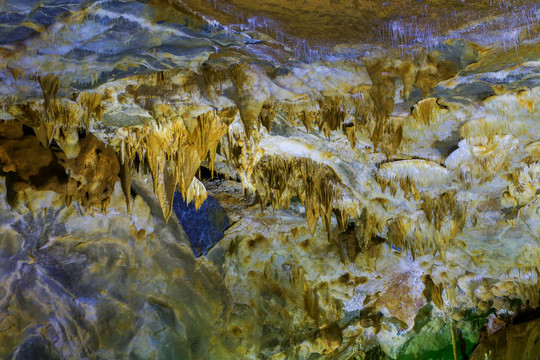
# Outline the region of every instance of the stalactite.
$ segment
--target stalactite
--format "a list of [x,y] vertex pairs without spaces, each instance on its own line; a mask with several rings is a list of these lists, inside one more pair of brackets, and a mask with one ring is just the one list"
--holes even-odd
[[395,81],[393,66],[386,60],[377,59],[375,60],[365,60],[366,69],[372,82],[372,86],[369,93],[374,105],[376,125],[371,136],[375,151],[377,149],[379,141],[385,131],[386,123],[388,118],[392,113],[394,109]]
[[103,99],[103,94],[96,92],[91,93],[89,92],[83,92],[78,95],[77,102],[84,110],[83,120],[85,125],[86,131],[89,132],[90,130],[90,121],[92,116],[95,116],[96,120],[100,120],[103,109],[101,107],[101,103]]
[[397,153],[403,139],[403,128],[401,124],[399,124],[394,127],[393,127],[391,132],[390,133],[390,153],[393,154]]
[[204,186],[197,178],[193,178],[192,182],[188,188],[185,200],[187,204],[193,201],[197,210],[200,208],[207,197],[207,193]]
[[261,124],[270,132],[271,128],[271,124],[274,120],[276,116],[276,113],[275,104],[271,102],[265,102],[258,117],[258,123],[259,129]]
[[408,100],[411,92],[415,83],[416,77],[418,70],[416,66],[410,61],[405,61],[400,63],[400,64],[396,66],[394,71],[397,76],[402,79],[403,87],[403,99]]
[[400,217],[390,222],[388,226],[388,238],[390,243],[394,245],[398,248],[405,248],[405,240],[407,236],[408,232],[408,228],[409,226],[406,220]]
[[[125,197],[126,203],[126,209],[128,214],[130,212],[131,198],[131,192],[132,172],[132,168],[133,164],[127,159],[124,160],[120,154],[118,157],[119,158],[120,170],[119,177],[121,182],[121,186]],[[122,144],[120,146],[124,147],[126,145]],[[123,150],[121,153],[123,154]]]
[[355,220],[355,229],[357,241],[359,246],[362,251],[365,251],[369,249],[380,242],[378,235],[381,232],[384,225],[380,218],[373,213],[368,210],[368,208],[364,208],[361,213],[360,217]]
[[[291,196],[298,196],[304,204],[308,226],[312,236],[315,232],[319,218],[321,218],[328,234],[331,232],[331,217],[335,202],[342,192],[340,179],[334,171],[328,166],[314,162],[310,159],[304,158],[287,158],[280,156],[264,156],[256,165],[253,172],[254,183],[261,200],[263,210],[269,200],[274,209],[288,208]],[[345,222],[346,216],[342,211],[341,216],[341,222]]]
[[248,138],[252,136],[260,114],[263,108],[264,100],[255,96],[247,85],[249,77],[248,73],[248,65],[241,63],[230,68],[227,73],[233,85],[235,94],[234,99],[239,111],[241,120],[242,120],[244,126],[244,130]]
[[340,128],[344,121],[346,116],[345,112],[342,108],[340,98],[336,97],[330,97],[319,100],[320,115],[318,118],[318,123],[319,131],[323,131],[326,137],[329,138],[331,132]]
[[351,147],[353,149],[357,148],[356,147],[356,126],[353,124],[347,124],[345,125],[344,126],[344,131]]
[[172,202],[175,189],[178,186],[184,199],[194,199],[198,208],[205,197],[204,192],[198,183],[192,184],[197,171],[204,160],[208,159],[210,170],[213,172],[217,146],[221,138],[227,131],[227,125],[213,112],[208,112],[197,117],[196,125],[192,133],[188,132],[182,120],[178,118],[174,121],[156,122],[142,128],[137,127],[128,129],[128,136],[124,141],[122,155],[124,162],[132,163],[136,154],[141,159],[146,159],[154,182],[154,191],[159,200],[165,219],[168,220],[172,210]]
[[216,93],[221,94],[223,90],[223,83],[228,79],[227,70],[217,67],[213,67],[203,64],[199,71],[201,75],[203,80],[204,88],[211,98],[212,96],[212,88]]
[[53,74],[48,74],[44,76],[37,76],[37,80],[39,83],[43,93],[44,103],[45,109],[48,109],[50,103],[52,99],[56,100],[56,96],[59,90],[60,81],[59,77]]
[[431,275],[423,275],[423,281],[425,286],[423,294],[427,301],[432,301],[433,303],[439,310],[444,311],[445,307],[442,295],[444,288],[444,284],[435,284],[432,279]]
[[437,65],[434,59],[428,54],[422,68],[418,71],[415,82],[415,86],[422,90],[422,96],[425,98],[429,96],[432,92],[434,87],[438,84],[439,80],[438,74]]
[[312,125],[314,122],[314,114],[306,110],[301,110],[298,116],[301,121],[305,127],[308,132],[312,130]]

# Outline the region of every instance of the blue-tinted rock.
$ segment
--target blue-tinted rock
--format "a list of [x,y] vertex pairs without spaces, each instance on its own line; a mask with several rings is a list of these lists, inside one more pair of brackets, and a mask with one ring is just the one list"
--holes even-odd
[[229,219],[226,213],[217,200],[209,195],[199,210],[196,210],[193,202],[187,205],[179,193],[175,193],[173,204],[173,208],[180,223],[188,237],[193,251],[196,257],[200,257],[202,255],[206,255],[209,249],[223,238],[225,229],[229,226]]
[[4,24],[5,26],[10,25],[16,25],[23,21],[25,17],[24,15],[17,13],[12,12],[9,12],[5,13],[0,13],[0,23]]
[[0,33],[0,45],[3,45],[17,42],[25,40],[35,35],[39,34],[39,32],[31,28],[24,26],[19,26],[12,30],[8,29]]
[[18,351],[16,356],[16,360],[58,360],[61,358],[50,342],[45,339],[41,336],[32,336],[25,341],[20,347]]
[[69,9],[59,6],[53,7],[40,7],[35,10],[32,15],[30,19],[32,22],[43,26],[49,26],[53,24],[59,16],[64,15],[69,13]]

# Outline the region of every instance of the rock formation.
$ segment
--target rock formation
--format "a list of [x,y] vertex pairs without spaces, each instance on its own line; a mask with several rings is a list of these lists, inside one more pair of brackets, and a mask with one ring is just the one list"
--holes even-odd
[[457,1],[283,0],[220,0],[6,1],[0,5],[0,290],[0,357],[8,359],[420,359],[432,358],[533,359],[539,352],[537,335],[540,286],[540,5],[530,0]]

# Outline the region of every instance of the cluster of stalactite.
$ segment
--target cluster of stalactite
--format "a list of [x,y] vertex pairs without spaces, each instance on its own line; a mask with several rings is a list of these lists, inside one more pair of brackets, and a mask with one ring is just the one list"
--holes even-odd
[[427,98],[418,102],[413,108],[409,117],[410,122],[410,126],[416,125],[416,127],[422,127],[429,126],[433,123],[437,121],[442,111],[448,109],[446,106],[439,103],[439,99],[435,98]]
[[[211,112],[202,114],[195,119],[184,119],[178,116],[176,110],[155,100],[145,103],[156,120],[151,123],[138,127],[126,127],[118,132],[126,134],[125,138],[117,147],[121,163],[120,169],[115,155],[114,166],[103,167],[117,179],[119,174],[129,209],[132,168],[142,166],[151,172],[154,182],[154,190],[159,199],[165,218],[169,218],[172,207],[172,198],[177,185],[182,194],[187,201],[195,200],[196,206],[200,206],[207,196],[204,186],[194,177],[202,162],[207,160],[212,173],[215,160],[217,146],[221,138],[227,132],[228,116],[227,111],[223,112],[223,122],[218,114]],[[57,99],[60,81],[59,77],[52,75],[36,77],[43,92],[43,100],[23,103],[8,102],[4,106],[5,110],[21,124],[31,127],[42,146],[56,156],[55,161],[69,166],[70,160],[77,161],[80,152],[84,152],[87,142],[92,139],[92,146],[97,147],[96,143],[105,148],[103,144],[93,136],[80,140],[80,133],[90,134],[92,120],[100,121],[104,110],[102,104],[108,97],[100,92],[81,92],[70,98]],[[148,77],[144,80],[154,86],[162,85],[179,72],[159,72]],[[39,186],[40,189],[53,189],[62,194],[70,194],[70,199],[83,189],[80,184],[86,184],[86,180],[77,176],[78,190],[61,189],[57,186]],[[146,92],[148,85],[143,84],[137,88],[127,87],[126,92],[136,100]],[[104,208],[114,188],[114,180],[101,195]],[[91,195],[86,190],[83,196],[79,196],[83,205],[96,204]],[[12,161],[22,161],[13,157],[8,149],[4,156],[7,169],[14,166]],[[64,170],[74,176],[77,172],[76,166],[72,165]],[[106,147],[108,152],[115,153],[111,148]]]
[[[60,77],[51,74],[35,78],[42,90],[44,100],[28,102],[18,102],[10,98],[4,105],[4,110],[16,120],[2,123],[2,161],[4,171],[14,179],[14,189],[21,191],[28,186],[40,190],[52,190],[60,194],[66,195],[66,201],[77,200],[85,207],[90,208],[98,207],[105,211],[114,189],[114,185],[118,178],[119,168],[114,150],[89,133],[92,119],[100,120],[103,110],[101,103],[103,95],[96,92],[81,92],[70,98],[57,99],[60,83]],[[30,127],[31,131],[23,131],[23,126]]]
[[[380,172],[384,175],[377,175],[376,179],[383,193],[389,188],[391,196],[396,197],[399,188],[403,191],[403,196],[421,209],[425,215],[425,219],[411,218],[404,215],[398,215],[387,222],[388,238],[390,243],[411,253],[413,257],[427,253],[440,252],[443,257],[449,244],[465,226],[466,222],[467,208],[465,203],[461,203],[456,200],[455,191],[450,190],[440,194],[433,194],[424,190],[426,186],[443,182],[447,176],[445,169],[435,164],[431,165],[423,160],[406,160],[382,164],[388,166]],[[368,240],[373,237],[382,229],[376,218],[369,217],[371,221],[362,225],[367,229],[373,229],[373,231],[366,234]],[[432,177],[428,177],[424,174],[431,172]],[[423,172],[423,177],[418,175]],[[367,222],[368,216],[363,221]],[[393,172],[388,171],[391,168]]]
[[[316,101],[305,101],[294,104],[284,103],[274,104],[274,107],[279,109],[284,115],[284,117],[293,121],[299,121],[305,128],[308,132],[315,131],[315,126],[317,126],[318,132],[329,138],[333,131],[340,130],[348,141],[352,149],[356,148],[357,140],[358,136],[364,133],[371,134],[376,123],[374,114],[373,104],[370,99],[365,99],[363,94],[356,96],[332,96],[324,97]],[[390,137],[395,133],[402,133],[401,125],[397,125],[389,129]],[[388,146],[397,149],[401,140],[402,135],[398,135],[397,146]]]
[[431,227],[430,231],[424,231],[427,235],[423,235],[422,230],[417,226],[414,231],[414,236],[407,245],[413,255],[419,254],[423,254],[429,251],[433,252],[438,251],[444,259],[448,245],[454,240],[458,233],[462,231],[466,224],[467,216],[467,206],[458,202],[453,191],[448,191],[434,197],[424,194],[422,198],[421,208],[425,214],[427,222]]
[[[337,174],[327,165],[317,163],[310,159],[287,157],[276,155],[263,155],[253,169],[252,180],[260,199],[262,210],[270,203],[274,209],[288,209],[292,197],[298,197],[304,205],[309,229],[313,235],[320,217],[329,235],[331,234],[331,214],[335,214],[340,232],[347,232],[350,224],[354,223],[356,244],[345,244],[348,252],[353,251],[348,257],[352,259],[360,252],[373,252],[372,256],[377,256],[373,246],[387,240],[392,245],[409,253],[414,257],[439,252],[444,260],[447,247],[465,226],[467,218],[467,205],[456,200],[455,191],[448,191],[441,194],[419,191],[416,186],[423,187],[437,181],[436,176],[431,177],[428,182],[417,182],[414,176],[407,176],[406,171],[402,171],[403,176],[390,178],[378,175],[376,177],[383,193],[389,188],[391,196],[396,197],[398,189],[402,190],[405,197],[418,206],[419,210],[423,211],[425,218],[412,217],[397,214],[393,216],[379,214],[376,210],[365,208],[357,216],[357,211],[351,211],[338,204],[340,198],[348,191]],[[424,160],[409,160],[414,165],[417,161],[421,172]],[[386,202],[381,197],[380,202],[383,206]],[[394,161],[395,166],[403,165]],[[431,170],[436,174],[439,169]],[[412,164],[404,164],[409,168]]]
[[[490,307],[487,300],[497,297],[508,297],[521,300],[526,307],[535,308],[540,304],[540,271],[538,267],[531,267],[523,269],[519,267],[507,271],[507,279],[502,280],[498,280],[482,277],[478,277],[469,284],[469,291],[462,294],[468,297],[472,302],[477,303],[477,308],[481,311],[487,311]],[[427,301],[432,301],[434,305],[442,311],[450,314],[456,307],[456,291],[460,287],[456,279],[449,278],[446,273],[442,273],[436,284],[429,275],[423,275],[423,280],[425,287],[423,294]],[[513,273],[518,276],[510,276]],[[528,280],[523,281],[524,278]]]
[[[154,186],[154,191],[159,200],[165,219],[170,217],[172,210],[172,203],[175,190],[178,188],[184,199],[189,202],[193,199],[198,209],[207,196],[204,187],[195,177],[203,161],[207,160],[211,171],[213,172],[217,147],[221,138],[227,131],[227,126],[215,112],[210,111],[197,117],[195,126],[189,131],[181,120],[175,119],[156,121],[150,125],[127,128],[127,134],[120,147],[120,159],[127,172],[121,180],[126,183],[122,188],[129,189],[130,177],[129,170],[134,167],[139,170],[141,165],[151,173]],[[162,104],[159,114],[175,114]],[[125,195],[129,198],[129,193]]]
[[[301,109],[292,115],[294,119],[298,119],[303,124],[307,131],[314,131],[314,125],[318,126],[318,131],[329,139],[332,131],[341,130],[354,150],[359,136],[365,136],[373,142],[375,151],[378,148],[388,156],[396,154],[403,140],[403,132],[404,124],[398,119],[390,121],[379,116],[373,100],[363,96],[337,96],[325,97],[313,104],[309,103],[304,103]],[[282,110],[287,114],[292,110],[286,107]]]
[[[432,94],[434,88],[439,82],[455,76],[458,70],[457,65],[447,59],[438,59],[431,54],[427,54],[422,61],[406,61],[386,59],[364,59],[365,66],[372,83],[369,92],[369,96],[373,102],[373,107],[375,124],[370,137],[376,150],[384,136],[389,136],[390,147],[382,148],[385,153],[392,154],[396,152],[402,140],[403,134],[403,125],[389,122],[390,116],[394,110],[394,99],[396,91],[396,80],[400,79],[403,85],[401,95],[403,99],[408,100],[414,87],[420,88],[425,99]],[[446,107],[438,103],[436,99],[431,99],[418,103],[413,109],[411,120],[428,125],[437,118],[436,111]]]
[[[260,138],[256,132],[252,133],[252,136],[247,136],[243,126],[237,120],[229,126],[226,136],[222,137],[220,144],[220,154],[223,155],[227,163],[232,166],[241,181],[245,191],[249,193],[255,192],[251,179],[254,168],[264,152],[259,146]],[[235,107],[234,112],[238,111]]]
[[[194,176],[202,164],[213,171],[217,151],[236,170],[244,186],[259,193],[263,205],[270,201],[274,208],[287,208],[291,197],[298,196],[305,205],[308,225],[313,234],[320,216],[330,234],[330,218],[333,208],[332,203],[339,198],[342,183],[330,167],[304,158],[295,159],[276,156],[264,156],[258,145],[263,127],[270,131],[272,123],[278,114],[294,124],[299,120],[309,132],[315,128],[329,138],[333,131],[341,130],[354,150],[359,133],[365,135],[373,142],[374,150],[378,148],[388,156],[397,153],[403,141],[404,128],[421,128],[435,123],[449,109],[434,98],[423,99],[414,106],[408,119],[392,118],[397,78],[403,83],[403,96],[406,100],[414,87],[421,88],[424,96],[428,96],[437,82],[455,75],[455,71],[446,71],[444,65],[428,54],[422,62],[381,59],[364,61],[373,85],[363,94],[324,97],[314,101],[285,102],[257,99],[250,93],[250,67],[244,64],[221,68],[204,65],[195,71],[170,70],[135,78],[137,85],[130,85],[116,97],[121,104],[128,96],[154,118],[148,123],[115,130],[122,141],[113,145],[118,152],[121,166],[119,173],[129,208],[129,198],[132,168],[147,170],[153,175],[154,189],[166,219],[170,216],[174,191],[178,189],[187,201],[195,200],[197,208],[207,196],[203,185]],[[432,229],[434,241],[418,240],[425,229],[416,228],[414,221],[401,217],[370,225],[362,224],[368,242],[387,227],[389,241],[398,246],[421,252],[437,249],[444,252],[445,245],[464,225],[463,206],[439,201],[432,202],[421,187],[447,183],[453,169],[462,178],[489,178],[489,172],[509,171],[511,159],[507,150],[515,149],[515,139],[506,133],[511,124],[493,124],[483,118],[468,122],[459,129],[464,142],[460,143],[460,150],[448,161],[447,168],[431,161],[416,159],[389,161],[381,164],[376,179],[383,194],[388,188],[393,198],[401,188],[405,197],[420,204]],[[31,127],[43,146],[58,145],[68,159],[78,156],[80,132],[84,130],[89,133],[93,119],[99,122],[110,96],[105,92],[81,92],[69,98],[56,99],[61,81],[54,74],[36,78],[43,92],[43,100],[24,103],[7,103],[5,110],[21,123]],[[188,93],[198,87],[208,98],[223,94],[223,86],[234,88],[232,96],[235,106],[194,116],[189,115],[181,105],[173,105],[169,98],[178,92],[178,85]],[[527,189],[534,187],[539,173],[534,166],[522,175],[510,174],[513,183],[503,197],[503,201],[513,206],[526,203],[531,197]],[[347,229],[349,215],[335,210],[341,230]],[[526,108],[533,109],[534,105],[524,91],[517,96]],[[538,144],[530,143],[527,148],[533,160]],[[491,130],[480,135],[478,128]]]
[[[259,196],[262,209],[270,202],[274,209],[285,209],[289,208],[291,198],[296,196],[304,203],[306,218],[310,232],[314,235],[320,217],[328,234],[331,234],[331,217],[333,209],[343,190],[343,186],[340,179],[333,169],[326,165],[315,162],[307,158],[292,158],[276,155],[274,156],[264,156],[255,166],[252,177]],[[347,227],[344,223],[348,221],[348,217],[340,213],[341,227]]]
[[23,131],[23,125],[15,120],[0,123],[0,162],[2,166],[2,171],[7,178],[8,200],[16,202],[18,192],[24,191],[28,188],[39,190],[51,190],[66,197],[66,203],[76,200],[85,208],[90,209],[95,208],[106,212],[115,184],[118,180],[119,166],[114,150],[104,144],[91,134],[80,136],[76,136],[77,152],[68,157],[66,153],[53,141],[44,147],[36,133]]
[[[213,172],[217,146],[222,143],[221,152],[245,178],[244,184],[248,184],[252,168],[258,159],[255,155],[258,148],[259,135],[253,128],[264,126],[269,130],[276,113],[273,103],[255,101],[243,87],[247,77],[245,64],[222,69],[203,66],[195,72],[175,70],[159,72],[145,76],[134,77],[138,84],[126,86],[125,92],[118,94],[117,101],[123,104],[128,97],[148,111],[154,120],[139,126],[121,128],[115,131],[123,141],[113,143],[121,164],[119,174],[129,210],[131,174],[133,168],[147,170],[151,173],[154,183],[154,189],[166,219],[170,216],[174,192],[177,188],[188,202],[195,199],[197,209],[207,196],[204,187],[194,176],[203,163]],[[100,121],[107,101],[114,101],[109,92],[88,92],[76,93],[70,98],[56,98],[62,82],[58,76],[51,74],[35,78],[42,90],[44,100],[21,103],[9,102],[3,105],[6,112],[23,124],[32,128],[43,147],[47,148],[52,144],[59,147],[68,159],[76,157],[79,150],[79,133],[90,133],[92,120]],[[236,90],[235,98],[237,106],[208,112],[193,118],[169,103],[168,98],[174,94],[175,83],[189,92],[200,86],[201,79],[208,96],[211,97],[210,87],[217,93],[221,92],[222,82],[231,82]],[[243,127],[239,130],[234,128],[227,130],[239,111]]]
[[[118,95],[118,101],[122,102],[125,96],[130,96],[153,116],[155,122],[140,127],[124,128],[127,135],[116,149],[120,154],[122,187],[128,196],[132,167],[146,164],[154,180],[154,189],[162,207],[165,218],[170,216],[173,193],[177,186],[185,199],[195,199],[198,207],[205,197],[204,186],[193,177],[197,170],[206,159],[212,172],[217,147],[220,142],[224,145],[220,151],[240,174],[244,184],[249,185],[253,170],[261,155],[257,150],[258,134],[255,129],[263,126],[269,131],[278,110],[303,123],[309,132],[315,123],[321,133],[330,138],[330,132],[341,129],[354,149],[358,132],[367,131],[376,149],[378,145],[388,154],[396,153],[403,139],[403,127],[401,123],[388,121],[389,114],[393,111],[393,93],[395,89],[395,76],[400,77],[404,84],[404,96],[408,97],[413,86],[423,85],[426,76],[411,62],[391,63],[378,60],[367,63],[367,69],[373,83],[367,99],[362,96],[353,97],[336,96],[322,98],[307,107],[302,104],[279,104],[254,98],[245,85],[249,80],[248,67],[244,64],[224,68],[203,66],[195,72],[184,73],[176,70],[158,72],[141,79],[139,86],[128,86],[125,93]],[[22,123],[32,127],[43,146],[48,147],[54,140],[69,158],[77,156],[78,147],[78,135],[81,130],[90,131],[92,119],[100,120],[104,110],[103,103],[109,95],[96,92],[85,92],[74,94],[73,98],[56,99],[60,86],[60,79],[54,75],[45,75],[37,78],[43,93],[43,101],[8,105],[7,112]],[[201,87],[208,97],[222,93],[224,84],[233,85],[236,108],[222,110],[219,114],[198,116],[196,121],[178,115],[179,110],[167,105],[166,98],[171,95],[179,78],[186,91],[194,87]],[[320,212],[329,213],[331,207],[323,206],[322,210],[309,204],[322,202],[308,200],[307,218],[312,229]],[[243,127],[242,131],[226,128],[236,116],[236,112],[240,113]],[[416,117],[426,117],[423,113],[419,115],[412,114]],[[227,132],[229,137],[220,140]],[[211,120],[222,117],[222,121]],[[322,198],[329,194],[323,193]]]
[[[119,145],[121,168],[118,167],[118,161],[114,161],[116,166],[108,167],[109,172],[114,173],[115,180],[120,175],[128,206],[130,202],[131,174],[136,155],[140,163],[147,164],[154,181],[154,190],[158,198],[166,220],[171,215],[172,199],[177,183],[182,194],[188,201],[195,200],[196,206],[200,206],[206,197],[204,186],[194,178],[202,162],[207,159],[212,172],[217,145],[228,127],[212,112],[200,115],[189,130],[181,119],[176,116],[174,110],[163,104],[154,102],[151,109],[156,121],[142,127],[125,128],[127,135],[125,140]],[[54,74],[36,78],[43,92],[43,100],[24,104],[7,104],[6,111],[21,123],[32,128],[42,145],[47,149],[53,144],[61,149],[62,157],[68,158],[63,162],[68,164],[70,159],[76,159],[87,140],[80,141],[79,134],[84,130],[89,134],[92,119],[99,121],[103,112],[102,102],[106,96],[97,92],[84,92],[75,95],[73,99],[56,99],[60,80]],[[158,85],[166,80],[171,74],[158,73],[151,76],[154,84]],[[81,201],[84,205],[90,203],[90,194],[87,191]],[[108,184],[107,200],[111,196],[114,184]],[[74,190],[66,191],[59,190],[59,192],[74,195]],[[72,167],[65,170],[76,174]],[[85,183],[84,179],[77,177],[78,182]]]
[[32,128],[43,146],[47,148],[54,140],[70,158],[77,156],[78,148],[78,133],[82,130],[89,132],[92,119],[99,121],[103,112],[101,104],[103,97],[102,93],[85,91],[74,95],[71,99],[67,98],[57,99],[60,80],[57,76],[50,74],[37,78],[43,93],[43,100],[23,103],[9,102],[4,106],[6,112],[21,123]]
[[[214,93],[221,96],[225,84],[232,85],[233,91],[231,98],[235,103],[240,115],[246,135],[250,138],[256,132],[255,127],[262,122],[268,129],[270,126],[269,121],[271,122],[273,118],[271,113],[267,113],[269,106],[264,99],[259,99],[252,94],[252,86],[253,78],[250,76],[248,64],[242,63],[224,68],[204,65],[191,77],[197,81],[202,82],[202,89],[211,100]],[[262,107],[265,106],[264,111],[261,118]]]

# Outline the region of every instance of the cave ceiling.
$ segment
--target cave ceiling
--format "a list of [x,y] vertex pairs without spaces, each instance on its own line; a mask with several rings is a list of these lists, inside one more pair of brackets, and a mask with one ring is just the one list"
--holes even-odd
[[121,1],[3,0],[0,11],[0,357],[11,359],[61,359],[384,359],[461,358],[528,359],[539,353],[537,309],[540,295],[540,6],[535,0],[387,0],[177,0]]

